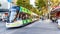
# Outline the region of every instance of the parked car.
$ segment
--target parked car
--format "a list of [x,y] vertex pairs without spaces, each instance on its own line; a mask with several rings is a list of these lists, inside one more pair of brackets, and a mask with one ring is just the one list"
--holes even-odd
[[9,10],[7,9],[0,9],[0,21],[8,21],[9,15]]

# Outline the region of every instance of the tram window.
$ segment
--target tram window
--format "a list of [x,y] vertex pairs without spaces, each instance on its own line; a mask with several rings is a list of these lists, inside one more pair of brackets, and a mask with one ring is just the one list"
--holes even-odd
[[23,18],[21,19],[25,20],[26,19],[26,15],[25,17],[26,14],[23,14]]
[[14,19],[13,22],[18,20],[19,18],[19,13],[20,12],[16,11],[17,14],[16,14]]
[[23,20],[31,18],[30,17],[30,15],[25,13],[19,13],[17,14],[16,15],[16,16],[14,20],[15,21],[19,19]]

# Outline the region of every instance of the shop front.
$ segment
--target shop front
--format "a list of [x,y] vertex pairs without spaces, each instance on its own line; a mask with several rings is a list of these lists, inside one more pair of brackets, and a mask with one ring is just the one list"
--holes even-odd
[[51,20],[55,21],[55,23],[58,18],[59,20],[60,14],[60,6],[59,6],[55,8],[51,11],[51,17],[50,15]]

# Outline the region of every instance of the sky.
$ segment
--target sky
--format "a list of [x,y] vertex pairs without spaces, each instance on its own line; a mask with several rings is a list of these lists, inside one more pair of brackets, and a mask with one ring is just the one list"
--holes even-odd
[[35,0],[30,0],[30,4],[34,6],[35,8]]

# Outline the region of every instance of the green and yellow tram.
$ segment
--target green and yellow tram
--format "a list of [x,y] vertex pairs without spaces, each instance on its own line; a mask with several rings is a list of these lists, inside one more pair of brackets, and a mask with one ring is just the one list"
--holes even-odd
[[13,27],[17,27],[25,25],[29,23],[31,23],[36,20],[38,20],[37,15],[38,17],[38,15],[27,9],[21,6],[20,7],[18,6],[14,6],[10,8],[10,10],[9,19],[7,23],[6,21],[6,27],[8,28]]

